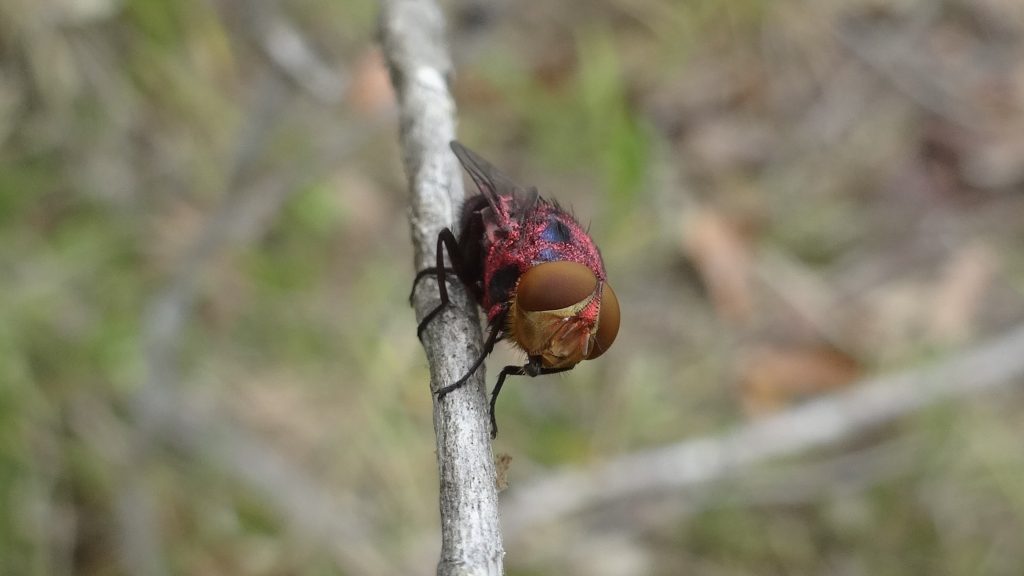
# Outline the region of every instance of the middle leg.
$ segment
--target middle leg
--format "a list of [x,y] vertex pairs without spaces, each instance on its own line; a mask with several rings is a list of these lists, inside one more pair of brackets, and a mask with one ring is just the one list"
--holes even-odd
[[[440,303],[424,317],[417,327],[417,336],[422,340],[422,334],[427,325],[450,303],[446,281],[446,272],[453,271],[458,277],[462,266],[461,257],[457,240],[449,228],[445,228],[439,233],[436,248],[436,266],[419,272],[414,281],[413,290],[415,290],[416,284],[420,279],[426,276],[432,271],[436,273],[440,298]],[[452,268],[444,267],[444,251],[447,251],[452,264]]]

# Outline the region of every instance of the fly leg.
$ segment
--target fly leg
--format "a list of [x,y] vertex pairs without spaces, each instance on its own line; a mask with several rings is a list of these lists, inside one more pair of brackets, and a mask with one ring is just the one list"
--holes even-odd
[[471,376],[479,367],[487,356],[492,352],[495,345],[498,340],[502,325],[501,323],[495,323],[491,329],[481,354],[470,368],[466,374],[454,383],[441,387],[436,393],[439,401],[449,393],[460,388],[466,384]]
[[524,375],[532,377],[540,375],[554,374],[571,370],[573,366],[560,368],[544,368],[541,364],[541,359],[538,355],[530,358],[528,363],[522,366],[510,365],[503,368],[491,395],[489,410],[491,429],[491,438],[495,439],[498,431],[496,422],[495,411],[496,400],[501,390],[507,376],[520,376]]
[[[408,298],[410,305],[412,305],[416,288],[420,280],[431,275],[437,275],[438,271],[438,267],[431,267],[419,271],[416,275],[414,279],[413,285]],[[446,267],[443,269],[445,273],[455,274],[454,268]]]
[[[461,259],[456,238],[449,228],[445,228],[438,235],[436,250],[436,266],[421,271],[417,273],[410,296],[410,302],[418,281],[432,273],[436,274],[440,296],[440,303],[424,317],[417,327],[417,336],[422,340],[422,332],[426,327],[450,302],[448,295],[446,281],[446,273],[450,272],[457,275],[461,266]],[[444,266],[444,250],[447,251],[452,264],[450,268]]]

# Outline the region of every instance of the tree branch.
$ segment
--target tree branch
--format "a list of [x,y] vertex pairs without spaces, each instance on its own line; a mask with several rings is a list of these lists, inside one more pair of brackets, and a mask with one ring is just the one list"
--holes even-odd
[[[463,196],[461,176],[448,146],[455,134],[454,103],[447,87],[452,65],[444,41],[444,17],[432,0],[388,0],[383,3],[380,25],[383,47],[399,103],[401,144],[411,195],[410,218],[417,270],[434,266],[436,240],[441,229],[451,228]],[[495,472],[490,448],[483,369],[477,370],[468,385],[433,403],[439,472],[442,545],[438,574],[501,574],[503,550],[498,520]],[[450,285],[451,306],[425,329],[423,342],[430,365],[432,391],[465,375],[482,350],[478,310],[456,281]],[[421,283],[414,299],[417,320],[421,320],[438,302],[431,281]]]
[[1019,327],[1002,336],[950,359],[922,368],[870,379],[843,392],[831,395],[776,415],[752,422],[724,434],[691,440],[628,455],[582,469],[572,469],[553,474],[511,492],[503,504],[506,531],[512,539],[535,525],[637,495],[694,489],[727,479],[768,460],[836,444],[937,402],[993,390],[1024,380],[1024,327]]

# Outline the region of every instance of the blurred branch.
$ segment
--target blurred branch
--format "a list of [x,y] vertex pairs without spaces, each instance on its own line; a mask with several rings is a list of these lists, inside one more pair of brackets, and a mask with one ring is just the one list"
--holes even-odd
[[236,218],[247,211],[237,209],[249,199],[239,184],[242,177],[266,141],[266,135],[276,116],[275,112],[283,98],[285,92],[278,82],[268,76],[255,92],[255,98],[238,139],[238,143],[225,177],[225,199],[185,255],[180,265],[163,288],[154,295],[143,318],[144,363],[145,377],[139,390],[133,399],[132,414],[137,430],[125,457],[124,485],[118,504],[118,515],[122,537],[121,546],[122,560],[129,573],[150,576],[160,576],[167,573],[163,563],[155,504],[146,484],[145,472],[157,431],[152,409],[166,389],[177,384],[179,377],[179,354],[185,326],[196,295],[196,288],[202,273],[237,226]]
[[[911,436],[888,440],[878,445],[809,462],[797,462],[732,477],[722,482],[696,489],[675,492],[671,494],[639,495],[615,503],[588,517],[586,522],[573,523],[570,530],[559,526],[558,552],[561,557],[590,559],[594,553],[585,554],[595,539],[649,533],[653,530],[676,529],[682,521],[706,510],[718,507],[758,509],[809,505],[837,497],[847,497],[864,492],[881,483],[909,475],[919,463],[921,438]],[[552,545],[550,530],[518,531],[514,545],[530,558],[547,555]],[[578,566],[575,573],[588,573]]]
[[824,340],[837,349],[856,357],[858,348],[856,344],[839,329],[836,321],[837,299],[834,288],[823,278],[781,249],[766,247],[758,251],[753,263],[752,272],[761,283],[775,294],[777,298],[792,310]]
[[[265,445],[260,439],[217,412],[218,406],[196,395],[187,395],[175,390],[165,389],[147,395],[149,405],[145,411],[150,425],[170,447],[190,457],[199,456],[212,467],[227,470],[247,488],[261,493],[270,507],[275,509],[304,538],[326,551],[341,568],[356,574],[394,574],[393,566],[383,559],[371,541],[372,530],[368,529],[370,515],[359,509],[359,504],[353,497],[340,497],[305,474],[302,469]],[[131,449],[131,436],[109,404],[83,392],[73,399],[70,422],[73,430],[108,461],[125,461]]]
[[[430,0],[389,0],[383,3],[380,25],[383,47],[399,102],[401,144],[411,195],[411,225],[417,270],[433,266],[436,240],[441,229],[452,226],[463,195],[458,169],[448,146],[454,135],[454,103],[447,87],[452,65],[443,38],[445,22],[438,6]],[[490,448],[483,369],[476,371],[468,385],[433,404],[440,482],[442,545],[438,574],[501,574],[503,550],[498,520],[495,472]],[[426,329],[423,342],[431,368],[432,390],[465,374],[482,349],[478,310],[460,286],[453,282],[449,291],[453,305]],[[428,280],[416,291],[414,303],[418,321],[437,304],[436,291],[422,288],[432,285]]]
[[[751,506],[792,506],[818,501],[838,493],[849,494],[866,490],[880,483],[911,472],[916,463],[914,456],[921,453],[921,438],[911,437],[892,438],[881,444],[808,462],[799,462],[779,467],[757,474],[734,476],[734,483],[728,487],[724,500],[730,503]],[[699,511],[701,506],[691,506],[691,513]]]
[[391,563],[378,552],[369,523],[370,514],[362,510],[354,497],[341,497],[303,472],[302,468],[267,446],[258,438],[215,413],[215,407],[203,407],[197,398],[188,397],[168,387],[146,395],[145,417],[173,447],[189,454],[202,456],[204,460],[219,468],[228,470],[241,484],[266,496],[266,502],[287,520],[289,524],[301,537],[317,543],[343,570],[356,574],[383,574],[391,572]]
[[[270,177],[255,183],[245,182],[267,142],[271,128],[278,122],[280,108],[292,91],[272,74],[266,74],[254,89],[255,94],[237,138],[236,148],[225,174],[224,197],[165,284],[152,298],[143,321],[145,380],[132,400],[132,413],[137,431],[117,459],[125,463],[124,488],[119,506],[126,571],[133,574],[163,574],[156,508],[143,476],[154,445],[159,442],[200,457],[249,488],[263,493],[269,503],[306,537],[320,542],[342,569],[354,573],[384,573],[388,563],[370,542],[364,514],[356,513],[354,504],[340,501],[285,458],[224,418],[202,410],[180,385],[180,351],[202,278],[226,248],[252,237],[269,222],[292,193],[318,170],[303,170],[286,177]],[[369,126],[355,138],[346,135],[327,143],[317,166],[327,166],[335,163],[340,152],[373,132]]]
[[937,75],[930,75],[921,71],[928,68],[915,60],[914,49],[923,45],[922,37],[941,15],[943,3],[924,3],[910,23],[897,33],[888,34],[886,39],[880,42],[878,38],[866,38],[864,32],[841,26],[828,26],[829,30],[841,46],[869,69],[877,74],[916,105],[929,112],[967,129],[974,129],[978,123],[978,114],[962,98],[957,101],[954,92],[947,84],[943,84]]
[[735,477],[768,460],[840,443],[925,407],[950,399],[968,396],[1010,385],[1024,380],[1024,327],[1019,327],[996,339],[931,366],[866,380],[844,392],[825,397],[782,413],[753,422],[721,435],[696,439],[632,454],[582,469],[559,472],[512,491],[503,506],[506,531],[513,538],[534,526],[599,506],[641,495],[694,489]]
[[225,20],[236,25],[240,34],[257,47],[270,64],[298,87],[321,103],[334,106],[342,100],[349,85],[349,79],[344,70],[337,70],[322,59],[302,30],[283,13],[277,0],[217,0],[216,4],[225,12]]

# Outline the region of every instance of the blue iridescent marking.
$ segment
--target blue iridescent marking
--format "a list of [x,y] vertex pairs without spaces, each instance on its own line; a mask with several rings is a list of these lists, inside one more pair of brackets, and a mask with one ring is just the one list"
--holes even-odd
[[568,243],[571,239],[571,231],[565,224],[555,217],[551,217],[548,223],[541,232],[541,238],[546,241],[554,243]]

